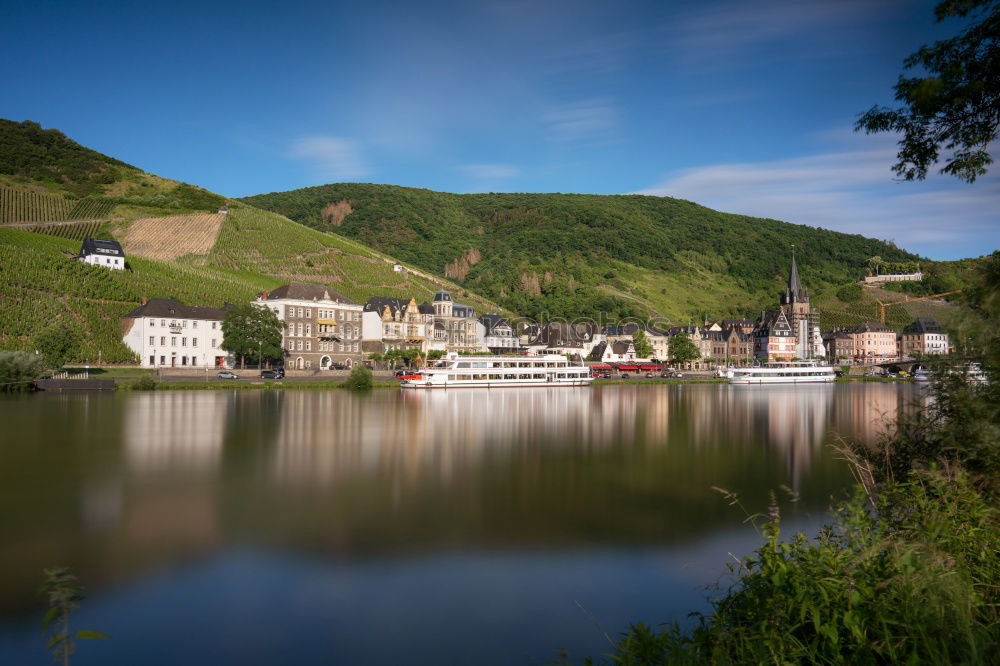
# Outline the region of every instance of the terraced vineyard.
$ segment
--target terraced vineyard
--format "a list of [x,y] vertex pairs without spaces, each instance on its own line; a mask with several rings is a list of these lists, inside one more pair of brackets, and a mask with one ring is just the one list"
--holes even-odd
[[188,254],[207,254],[214,247],[225,217],[225,214],[196,214],[190,215],[160,217],[137,219],[129,225],[123,244],[127,254],[161,260],[172,260]]
[[[841,301],[836,295],[835,290],[828,291],[814,298],[814,306],[819,309],[821,329],[825,331],[837,327],[853,326],[866,322],[879,322],[879,309],[877,301],[885,303],[895,303],[904,299],[904,294],[877,288],[865,288],[859,300],[852,302]],[[919,317],[931,317],[946,327],[951,322],[958,308],[953,304],[937,300],[903,302],[886,308],[886,325],[898,331]]]
[[106,223],[102,220],[72,220],[61,222],[50,222],[35,224],[14,224],[10,226],[21,230],[80,241],[86,236],[96,237],[102,235],[102,228]]
[[12,187],[0,186],[0,223],[48,222],[105,219],[110,215],[116,204],[115,202],[98,198],[87,198],[75,201],[56,194],[24,190]]
[[28,222],[39,221],[54,221],[66,219],[72,207],[72,202],[58,195],[29,191],[8,187],[0,187],[0,223]]
[[262,290],[274,288],[280,284],[279,280],[260,275],[246,274],[237,275],[218,269],[157,261],[139,257],[129,258],[132,271],[112,271],[76,261],[71,255],[80,249],[78,243],[65,239],[32,233],[7,227],[0,231],[0,348],[33,351],[32,337],[56,320],[65,318],[77,324],[85,339],[84,361],[127,362],[132,359],[132,352],[122,344],[119,320],[124,314],[138,306],[145,298],[172,296],[187,304],[221,307],[225,302],[247,302]]
[[87,198],[78,201],[74,204],[67,214],[66,218],[70,220],[80,220],[87,219],[106,218],[110,215],[116,204],[115,202],[101,199]]

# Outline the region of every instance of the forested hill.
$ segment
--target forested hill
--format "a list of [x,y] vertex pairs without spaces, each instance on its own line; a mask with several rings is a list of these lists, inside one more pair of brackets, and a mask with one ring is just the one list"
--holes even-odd
[[773,220],[721,213],[685,200],[637,195],[519,194],[453,194],[393,186],[366,184],[334,184],[244,198],[245,203],[280,213],[306,225],[347,236],[459,282],[522,315],[593,316],[602,311],[616,316],[659,314],[677,322],[759,313],[762,308],[773,308],[787,276],[792,244],[796,246],[799,267],[806,288],[815,292],[862,277],[868,258],[876,255],[889,262],[916,260],[916,256],[878,240]]

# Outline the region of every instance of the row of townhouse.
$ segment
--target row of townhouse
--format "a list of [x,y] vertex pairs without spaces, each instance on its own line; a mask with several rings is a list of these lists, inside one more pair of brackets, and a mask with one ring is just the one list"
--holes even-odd
[[902,358],[913,358],[922,356],[946,354],[952,351],[952,346],[948,335],[934,319],[922,316],[898,332],[882,324],[874,322],[866,322],[856,326],[835,329],[824,334],[824,340],[831,360],[873,363],[891,362]]
[[[285,324],[282,343],[286,367],[294,369],[349,367],[376,353],[382,354],[393,349],[416,348],[425,358],[429,351],[499,353],[519,350],[520,344],[510,323],[500,315],[490,314],[477,318],[473,306],[456,303],[448,291],[436,292],[432,303],[416,303],[414,298],[374,297],[362,305],[322,285],[294,282],[263,293],[253,302],[256,306],[270,309]],[[122,340],[132,349],[144,367],[220,367],[232,364],[233,359],[221,349],[226,308],[187,306],[172,298],[154,298],[122,317]]]

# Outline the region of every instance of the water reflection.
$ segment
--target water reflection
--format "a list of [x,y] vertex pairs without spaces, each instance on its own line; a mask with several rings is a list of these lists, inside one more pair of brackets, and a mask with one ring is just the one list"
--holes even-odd
[[86,579],[114,581],[239,545],[275,548],[345,562],[463,549],[585,550],[689,543],[722,530],[738,529],[742,519],[710,489],[717,485],[742,492],[750,508],[765,506],[767,492],[784,483],[803,494],[798,511],[819,515],[850,476],[826,445],[838,435],[870,442],[879,432],[882,420],[902,411],[912,395],[909,387],[880,384],[792,387],[626,386],[579,389],[466,390],[401,393],[381,390],[361,397],[341,391],[232,392],[171,392],[109,396],[33,396],[0,400],[0,413],[13,435],[0,446],[0,506],[17,509],[0,512],[0,614],[33,605],[39,568],[57,563],[75,566]]

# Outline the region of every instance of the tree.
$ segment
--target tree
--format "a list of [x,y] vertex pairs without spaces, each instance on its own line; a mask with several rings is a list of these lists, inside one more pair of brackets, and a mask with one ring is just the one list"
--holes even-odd
[[285,325],[271,309],[248,304],[228,308],[222,325],[223,337],[221,348],[241,357],[242,367],[246,367],[246,358],[250,357],[260,363],[263,359],[276,360],[283,358],[282,333]]
[[41,376],[44,370],[43,360],[37,355],[26,352],[14,351],[16,352],[0,352],[0,392],[24,392],[33,390],[35,386],[35,380]]
[[876,255],[869,258],[868,263],[873,273],[877,275],[879,270],[879,268],[883,261],[881,256]]
[[997,139],[1000,122],[1000,0],[944,0],[935,9],[937,21],[974,16],[981,18],[954,37],[923,46],[904,61],[904,69],[921,68],[926,75],[908,78],[901,75],[894,88],[896,100],[904,103],[904,107],[896,109],[874,106],[857,120],[854,130],[868,133],[890,132],[903,133],[893,171],[906,180],[924,180],[929,167],[938,162],[941,150],[953,151],[940,171],[970,183],[986,173],[993,161],[987,149]]
[[371,370],[361,364],[356,364],[352,369],[350,374],[345,381],[347,389],[358,391],[369,390],[373,387],[373,378]]
[[633,335],[633,341],[635,352],[637,358],[647,359],[651,356],[653,349],[646,336],[642,328],[637,328]]
[[58,320],[34,337],[34,341],[47,366],[54,369],[58,369],[68,362],[79,358],[81,354],[81,338],[78,328],[65,320]]
[[700,358],[701,354],[698,348],[691,340],[687,333],[681,332],[676,335],[670,340],[669,349],[669,359],[672,364],[678,365]]

